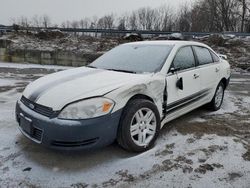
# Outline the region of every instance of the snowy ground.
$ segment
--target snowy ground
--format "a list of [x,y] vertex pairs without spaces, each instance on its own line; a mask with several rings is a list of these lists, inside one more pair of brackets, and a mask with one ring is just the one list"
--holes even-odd
[[74,187],[78,188],[89,187],[192,187],[250,187],[250,181],[250,110],[250,73],[234,73],[232,79],[230,87],[227,91],[222,109],[212,113],[202,108],[188,114],[168,124],[162,131],[155,147],[151,150],[142,154],[131,154],[121,149],[115,144],[99,150],[84,152],[64,153],[47,149],[33,143],[26,139],[18,130],[14,117],[14,105],[26,85],[33,80],[45,74],[61,70],[69,67],[64,67],[11,64],[0,63],[0,187]]

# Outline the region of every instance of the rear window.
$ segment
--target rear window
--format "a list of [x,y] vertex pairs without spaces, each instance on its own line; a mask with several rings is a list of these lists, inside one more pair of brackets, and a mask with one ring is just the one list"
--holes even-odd
[[203,65],[207,64],[212,63],[214,62],[209,50],[207,48],[203,47],[194,46],[194,47],[197,57],[199,64],[199,65]]

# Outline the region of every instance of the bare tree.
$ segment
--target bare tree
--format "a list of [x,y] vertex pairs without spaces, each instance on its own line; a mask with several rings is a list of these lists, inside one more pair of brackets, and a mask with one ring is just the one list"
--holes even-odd
[[125,30],[126,28],[126,18],[127,17],[123,16],[119,18],[118,19],[118,24],[117,28],[120,30]]
[[88,28],[92,29],[96,29],[98,25],[98,17],[95,16],[91,18],[90,21],[90,27]]
[[100,29],[110,29],[114,27],[114,15],[112,14],[108,15],[102,17],[98,20],[97,27]]
[[30,22],[27,17],[21,16],[18,22],[18,25],[23,26],[21,27],[28,28],[30,26]]
[[212,32],[231,31],[236,31],[240,30],[240,25],[241,17],[240,19],[241,12],[239,8],[239,0],[201,0],[195,4],[191,10],[192,14],[191,15],[192,19],[191,24],[192,22],[192,30],[195,31],[208,31]]
[[[127,29],[136,30],[153,30],[170,31],[177,30],[185,32],[189,31],[206,32],[238,31],[244,32],[245,31],[250,31],[250,0],[198,0],[191,5],[184,5],[174,14],[170,6],[163,5],[157,8],[144,7],[122,15],[118,18],[113,14],[109,14],[102,17],[84,18],[80,20],[62,22],[61,27],[66,28],[80,28],[103,29],[108,29],[117,28],[121,30]],[[35,15],[30,20],[23,16],[18,19],[13,19],[12,22],[26,28],[30,26],[46,28],[52,26],[51,20],[47,15],[41,16]]]
[[181,7],[179,13],[180,11],[179,18],[177,18],[178,22],[177,20],[178,24],[178,29],[183,32],[187,32],[191,30],[191,12],[187,4],[185,4],[185,5]]
[[79,27],[83,29],[86,29],[90,27],[91,23],[90,19],[88,18],[83,18],[85,19],[81,19],[79,22]]
[[104,17],[105,28],[106,28],[110,29],[114,27],[114,21],[115,19],[113,14],[111,14]]
[[42,18],[37,15],[35,15],[32,17],[32,21],[31,24],[32,22],[32,26],[37,27],[41,27],[42,25]]
[[137,12],[138,17],[138,21],[140,25],[139,24],[140,28],[140,29],[144,30],[149,29],[146,27],[150,24],[147,24],[148,19],[147,14],[147,8],[140,8]]
[[72,21],[70,25],[71,25],[71,28],[75,28],[73,29],[79,28],[79,24],[78,21],[74,21],[76,20]]
[[133,11],[129,18],[129,25],[130,29],[135,30],[139,29],[138,28],[138,24],[137,26],[138,21],[137,18],[135,10],[134,13]]
[[48,28],[50,26],[51,22],[50,17],[48,15],[44,15],[43,17],[42,15],[42,23],[44,28]]
[[217,5],[216,5],[218,12],[219,17],[222,25],[222,30],[226,31],[235,30],[236,30],[237,18],[236,14],[235,14],[238,10],[238,2],[235,0],[217,0]]
[[218,16],[216,16],[216,8],[214,2],[214,0],[209,0],[205,1],[200,1],[199,3],[195,4],[191,11],[191,31],[198,31],[202,32],[211,31],[216,31],[215,26],[215,22],[214,22],[217,17],[218,20]]
[[174,16],[172,12],[171,13],[171,8],[168,6],[162,5],[164,6],[159,7],[156,12],[157,16],[157,20],[156,18],[154,29],[157,30],[168,31],[172,31],[173,26],[173,22]]
[[62,22],[61,25],[62,28],[66,28],[66,22]]
[[248,8],[247,0],[238,0],[240,4],[241,10],[241,24],[240,31],[243,32],[244,32],[244,30],[246,19]]

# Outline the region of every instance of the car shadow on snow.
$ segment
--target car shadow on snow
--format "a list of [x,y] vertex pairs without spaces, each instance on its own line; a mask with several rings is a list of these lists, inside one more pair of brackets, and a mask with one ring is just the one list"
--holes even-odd
[[112,161],[119,160],[132,157],[138,154],[134,153],[130,153],[126,151],[119,147],[117,143],[114,143],[111,145],[103,148],[90,150],[74,151],[61,151],[50,149],[34,143],[26,138],[20,134],[18,137],[16,142],[24,158],[26,158],[25,161],[29,161],[45,168],[54,170],[58,169],[61,171],[82,171],[82,170],[96,167],[105,163],[106,164]]

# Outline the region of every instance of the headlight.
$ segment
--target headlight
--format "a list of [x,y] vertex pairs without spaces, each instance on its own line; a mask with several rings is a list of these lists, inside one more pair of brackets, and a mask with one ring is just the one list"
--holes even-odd
[[97,98],[94,98],[80,101],[70,104],[63,109],[60,113],[58,117],[58,118],[63,119],[86,119],[98,117],[105,115],[110,113],[113,108],[115,103],[111,100],[106,98],[102,98],[101,97]]

